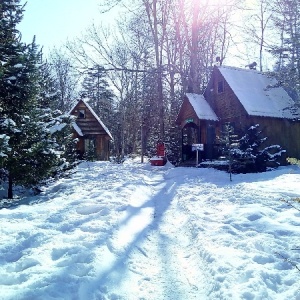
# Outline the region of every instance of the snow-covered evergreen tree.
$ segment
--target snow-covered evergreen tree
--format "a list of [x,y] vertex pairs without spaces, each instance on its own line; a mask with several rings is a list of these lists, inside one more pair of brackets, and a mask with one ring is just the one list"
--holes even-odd
[[268,166],[272,167],[276,167],[280,165],[279,161],[285,150],[282,149],[280,145],[272,145],[264,147],[263,145],[267,138],[262,136],[262,132],[259,128],[259,124],[251,126],[248,129],[241,138],[236,135],[233,128],[230,124],[225,124],[221,137],[219,141],[222,146],[222,153],[227,159],[229,164],[228,173],[240,173],[263,172],[267,170]]
[[0,135],[2,139],[3,154],[0,158],[2,173],[6,175],[8,183],[8,198],[13,198],[13,184],[19,184],[25,186],[35,185],[64,168],[67,161],[66,154],[66,142],[60,136],[64,131],[68,141],[71,132],[66,130],[73,120],[67,117],[44,108],[40,100],[41,95],[40,54],[34,40],[29,46],[21,42],[19,33],[16,26],[22,18],[23,8],[20,4],[20,0],[2,0],[0,6],[0,60],[1,64],[0,81],[0,102],[1,106],[0,119]]
[[263,145],[267,138],[262,136],[262,132],[259,128],[259,124],[255,124],[257,125],[250,126],[244,135],[239,140],[239,149],[234,154],[236,161],[236,171],[248,173],[249,172],[263,172],[267,170],[267,165],[272,165],[273,167],[280,166],[278,161],[285,150],[284,150],[278,145],[274,145],[268,146],[263,148]]
[[221,137],[219,139],[219,144],[220,142],[222,148],[221,151],[222,153],[226,158],[228,162],[228,171],[230,175],[230,180],[232,180],[232,174],[234,171],[235,156],[239,146],[238,141],[238,136],[237,136],[234,131],[234,127],[229,123],[225,123],[227,124],[224,124]]

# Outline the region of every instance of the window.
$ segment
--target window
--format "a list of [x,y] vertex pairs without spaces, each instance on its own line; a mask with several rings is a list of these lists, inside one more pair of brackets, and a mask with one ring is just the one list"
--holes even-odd
[[79,109],[78,117],[81,118],[85,118],[85,109]]
[[84,153],[85,157],[89,160],[94,160],[96,157],[96,143],[95,139],[89,139],[89,138],[84,140],[85,144],[85,149]]
[[86,153],[88,151],[94,151],[95,149],[95,139],[87,139],[83,140],[85,141],[85,149]]
[[223,81],[219,81],[218,84],[217,89],[218,93],[223,93],[224,91],[224,82]]

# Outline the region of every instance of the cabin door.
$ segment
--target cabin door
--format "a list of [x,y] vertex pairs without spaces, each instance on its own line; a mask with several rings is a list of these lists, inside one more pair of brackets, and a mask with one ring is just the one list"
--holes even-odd
[[85,147],[84,151],[86,156],[88,156],[90,158],[95,158],[96,156],[96,146],[95,139],[92,139],[88,138],[84,140],[85,142]]
[[208,125],[207,130],[207,140],[205,152],[205,158],[210,160],[214,158],[215,154],[214,153],[214,147],[216,136],[215,127],[211,125]]
[[200,142],[200,129],[196,124],[191,122],[191,123],[186,124],[184,128],[182,130],[182,161],[195,160],[196,158],[196,151],[192,151],[192,144],[196,144]]

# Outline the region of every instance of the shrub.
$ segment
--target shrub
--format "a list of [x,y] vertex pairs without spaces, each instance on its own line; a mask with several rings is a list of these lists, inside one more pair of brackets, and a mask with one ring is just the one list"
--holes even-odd
[[[229,162],[229,172],[237,173],[241,173],[264,172],[269,168],[275,168],[279,166],[281,157],[285,150],[282,149],[280,145],[271,145],[263,148],[263,144],[267,139],[267,137],[262,137],[262,133],[259,129],[259,124],[257,124],[248,128],[248,129],[242,137],[237,139],[224,138],[228,141],[224,144],[223,152],[228,158]],[[231,130],[229,137],[236,137]],[[228,135],[228,129],[227,132]]]

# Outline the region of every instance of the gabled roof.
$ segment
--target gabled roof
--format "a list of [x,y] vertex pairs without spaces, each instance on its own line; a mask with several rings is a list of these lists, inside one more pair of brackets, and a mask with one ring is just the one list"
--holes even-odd
[[218,69],[241,103],[249,115],[292,119],[300,117],[300,111],[295,107],[295,103],[285,90],[280,86],[275,78],[271,77],[264,73],[255,70],[245,69],[223,66],[219,66]]
[[218,117],[217,116],[211,107],[205,99],[203,95],[191,93],[187,93],[186,96],[188,100],[192,106],[198,118],[204,120],[209,120],[218,121]]
[[[99,117],[89,105],[86,100],[82,99],[78,101],[70,111],[69,113],[70,115],[77,106],[80,102],[80,101],[84,103],[84,104],[89,110],[101,126],[104,130],[109,136],[112,140],[113,138],[110,132],[106,126],[104,124]],[[74,121],[73,127],[77,133],[81,136],[83,135],[82,131],[81,130],[75,122]]]

